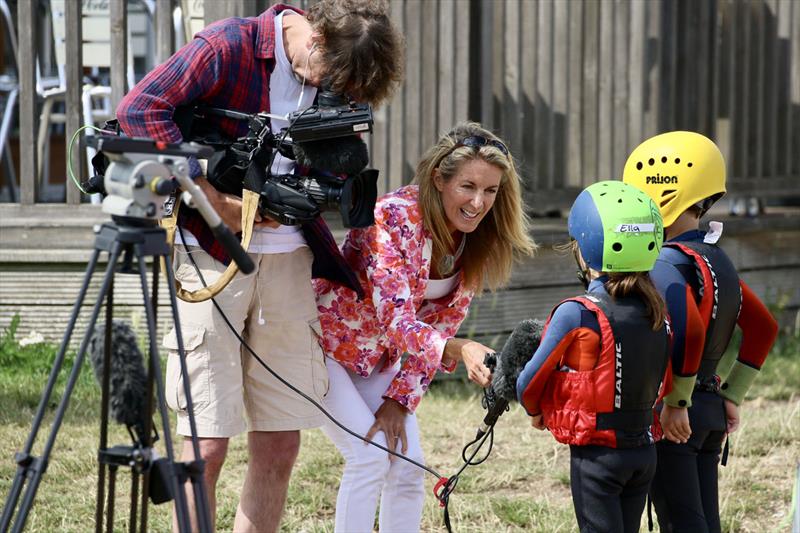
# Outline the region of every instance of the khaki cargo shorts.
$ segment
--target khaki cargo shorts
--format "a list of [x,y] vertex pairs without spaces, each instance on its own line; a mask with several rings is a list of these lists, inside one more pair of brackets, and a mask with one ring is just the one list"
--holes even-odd
[[[199,437],[231,437],[246,431],[290,431],[320,426],[325,418],[312,404],[277,380],[240,343],[211,301],[188,303],[178,299],[180,319],[194,413]],[[273,254],[250,254],[257,271],[246,276],[239,272],[230,283],[215,299],[235,329],[266,364],[285,380],[321,404],[328,387],[328,375],[319,342],[320,329],[311,277],[312,252],[306,246],[289,253]],[[174,327],[163,340],[168,352],[165,392],[167,404],[178,414],[177,433],[190,436],[186,397],[181,374],[176,333]],[[223,273],[226,266],[213,259],[199,247],[175,245],[175,276],[187,290],[203,287],[196,270],[186,254],[191,254],[208,285]]]

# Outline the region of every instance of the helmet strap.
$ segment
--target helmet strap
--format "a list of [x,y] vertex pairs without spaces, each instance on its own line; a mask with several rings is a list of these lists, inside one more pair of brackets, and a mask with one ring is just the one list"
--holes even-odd
[[578,267],[577,272],[577,277],[580,282],[586,291],[589,289],[590,280],[588,274],[588,270],[584,270]]
[[719,196],[712,196],[694,204],[694,207],[698,208],[700,211],[698,218],[704,216],[717,200]]
[[573,256],[575,260],[577,267],[577,277],[583,286],[585,290],[588,290],[589,285],[590,281],[589,268],[582,259],[579,248],[573,240],[572,246]]

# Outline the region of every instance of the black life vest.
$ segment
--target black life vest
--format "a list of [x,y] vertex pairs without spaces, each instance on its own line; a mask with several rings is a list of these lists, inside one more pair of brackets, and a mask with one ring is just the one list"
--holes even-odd
[[741,307],[742,297],[738,274],[735,267],[722,249],[716,245],[702,242],[687,241],[665,243],[665,245],[679,250],[693,259],[697,271],[698,291],[698,307],[706,328],[705,348],[697,376],[701,381],[713,377],[716,373],[717,366],[731,339]]
[[587,371],[557,371],[551,374],[542,397],[541,406],[545,424],[559,442],[576,445],[601,445],[617,448],[634,447],[653,443],[651,428],[654,421],[654,407],[668,368],[671,337],[668,322],[654,332],[651,321],[646,315],[646,306],[639,297],[612,298],[608,295],[589,294],[566,300],[578,302],[596,314],[601,332],[601,352],[596,367]]

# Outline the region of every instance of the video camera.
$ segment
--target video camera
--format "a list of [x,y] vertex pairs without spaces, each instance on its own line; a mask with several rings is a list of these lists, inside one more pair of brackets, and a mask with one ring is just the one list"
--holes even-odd
[[[217,108],[200,106],[193,110],[192,125],[188,138],[199,143],[215,145],[219,154],[210,159],[207,174],[208,181],[220,191],[240,195],[243,188],[260,193],[260,212],[286,225],[293,225],[312,220],[326,210],[338,210],[346,227],[367,227],[375,221],[373,211],[377,196],[378,170],[365,168],[368,162],[367,147],[358,134],[372,131],[373,117],[369,105],[350,102],[342,96],[321,88],[317,105],[290,114],[286,119],[290,124],[277,135],[271,131],[271,119],[279,117],[265,113],[250,114]],[[247,135],[232,142],[221,141],[214,130],[203,134],[203,121],[211,115],[247,121],[249,130]],[[273,175],[270,167],[276,152],[296,162],[305,172]]]

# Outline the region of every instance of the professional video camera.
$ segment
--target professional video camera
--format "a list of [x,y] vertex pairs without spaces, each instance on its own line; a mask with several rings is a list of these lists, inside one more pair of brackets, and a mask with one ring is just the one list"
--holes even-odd
[[[218,153],[210,159],[207,172],[208,180],[220,191],[240,195],[243,188],[260,193],[260,212],[284,224],[291,225],[312,220],[326,210],[339,210],[345,227],[366,227],[374,222],[373,212],[377,194],[378,170],[365,168],[368,162],[367,147],[358,134],[372,131],[373,117],[369,105],[354,103],[328,90],[322,89],[318,96],[318,104],[305,110],[292,113],[286,118],[264,113],[249,114],[217,108],[200,106],[194,109],[189,139],[216,147]],[[249,133],[233,142],[222,141],[216,131],[204,131],[204,120],[210,115],[248,121]],[[273,175],[270,167],[276,152],[295,161],[306,173]],[[288,120],[289,125],[276,135],[271,131],[271,120],[276,118]]]

